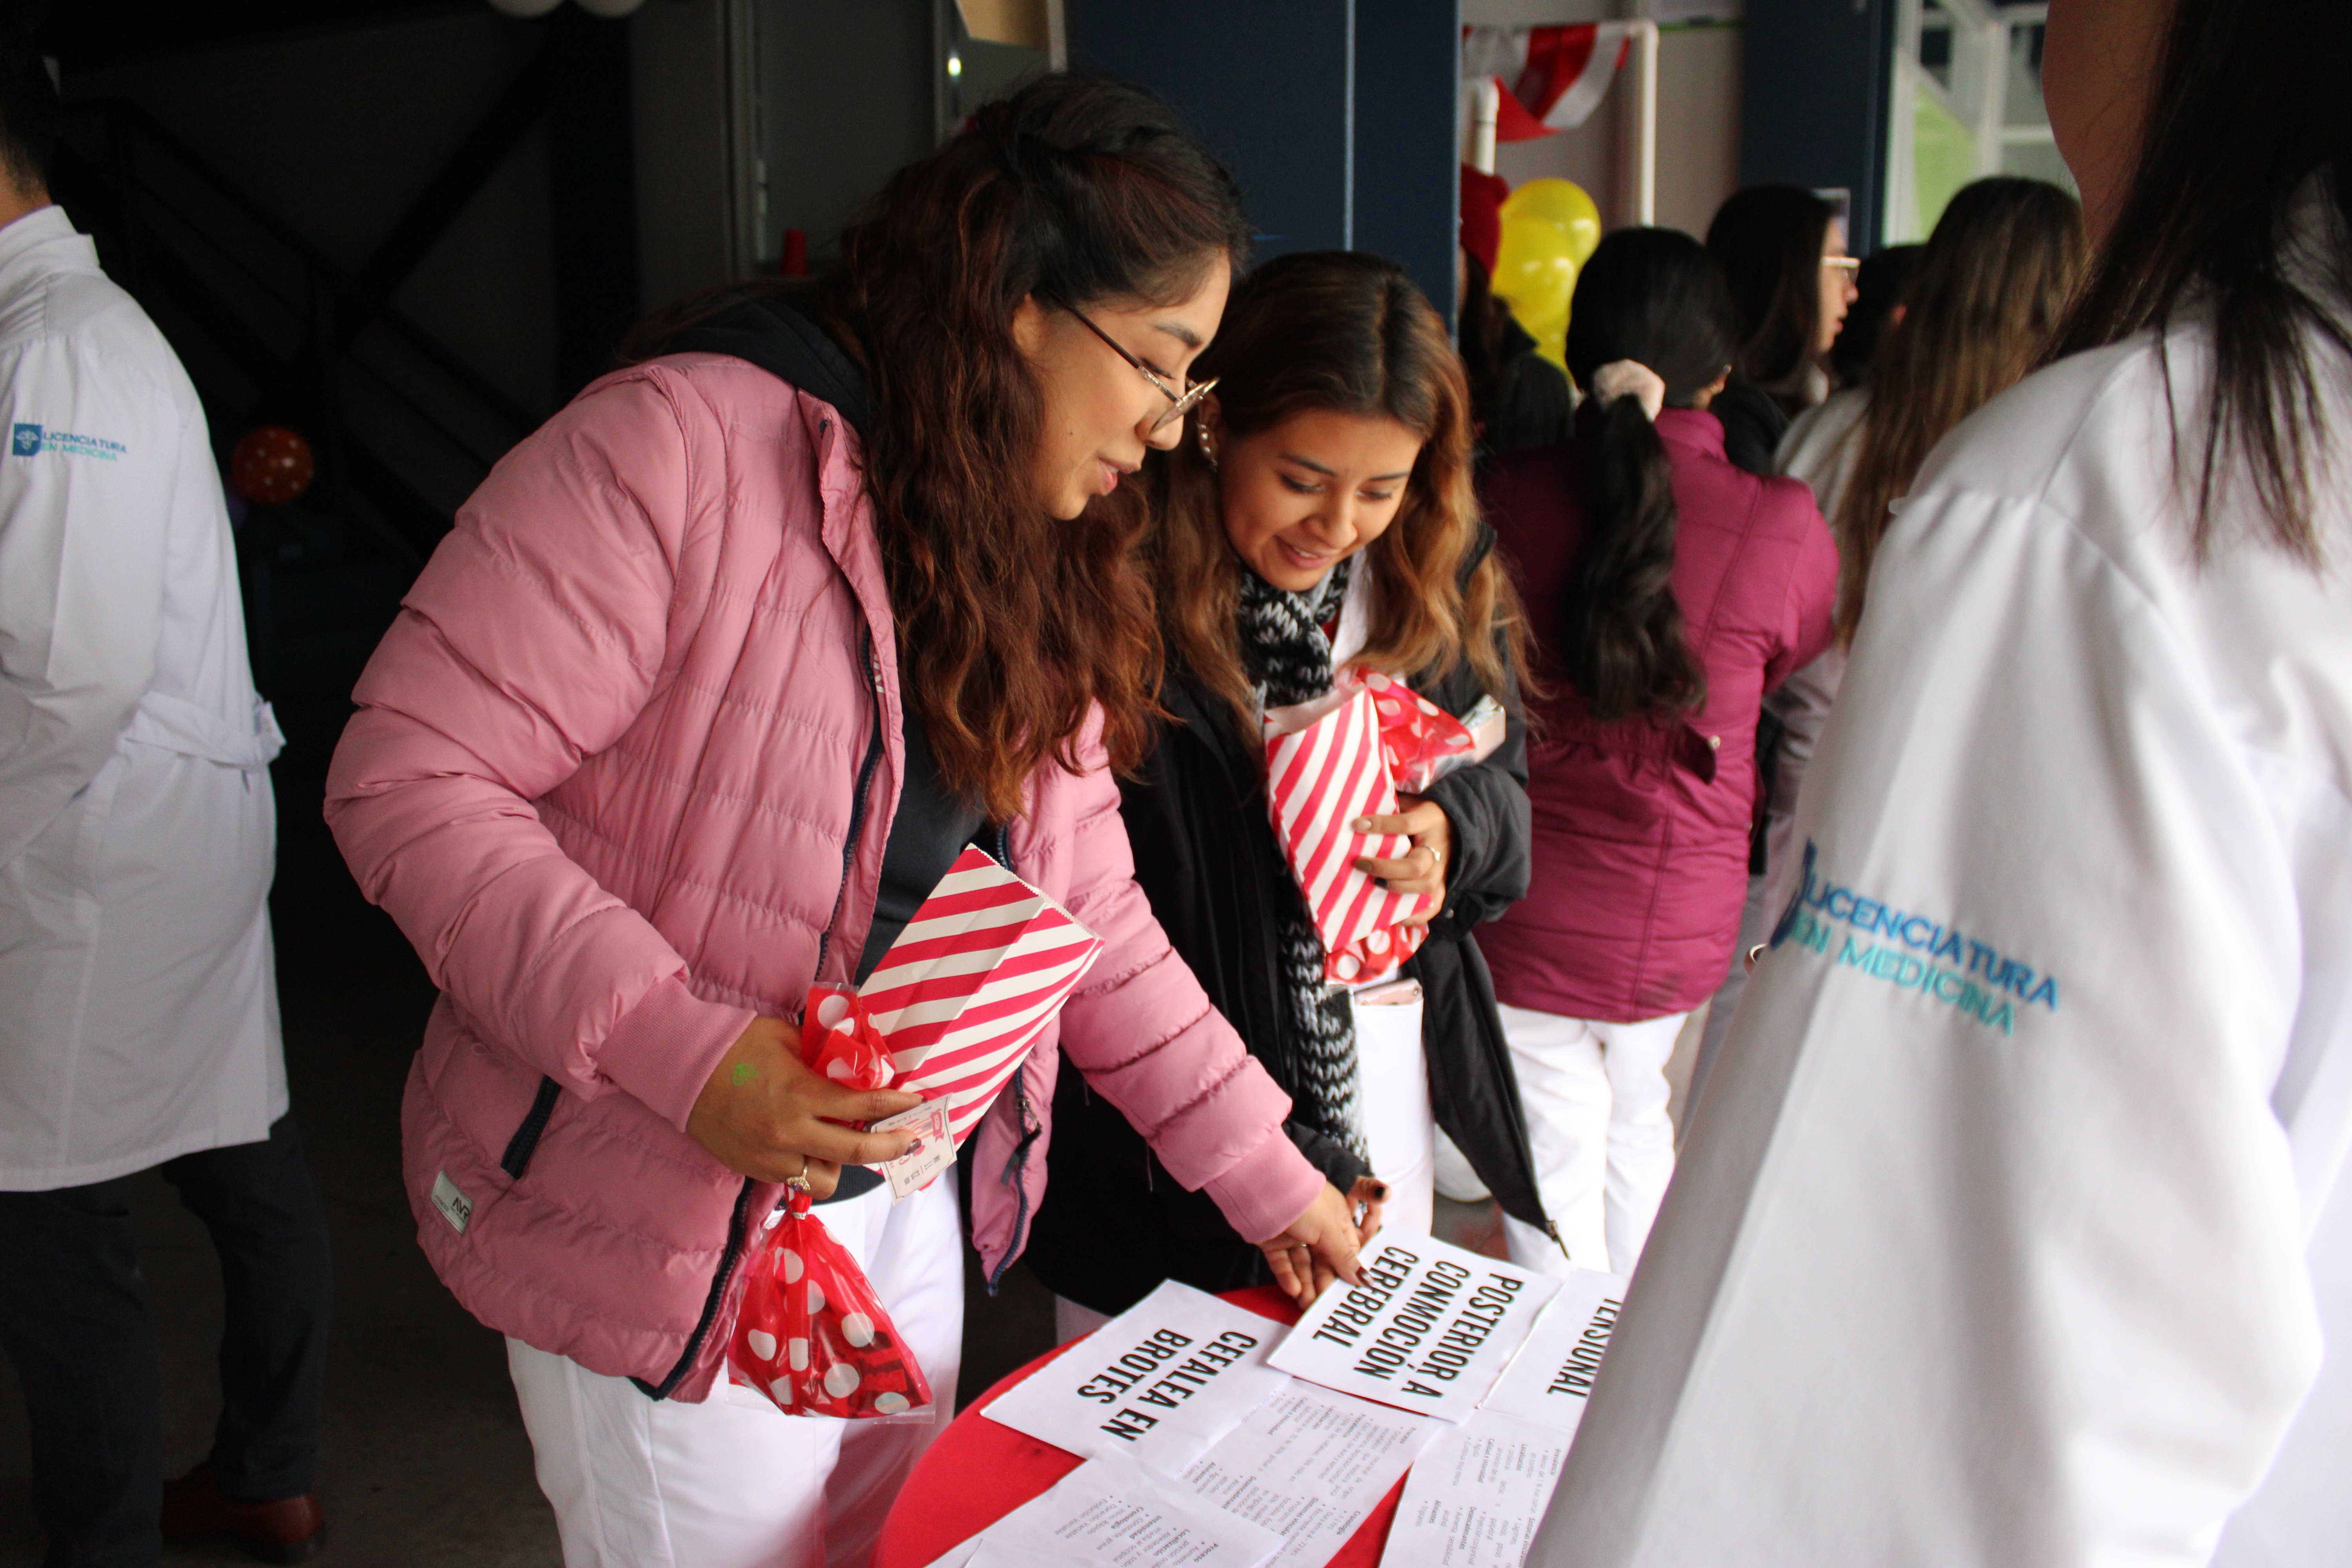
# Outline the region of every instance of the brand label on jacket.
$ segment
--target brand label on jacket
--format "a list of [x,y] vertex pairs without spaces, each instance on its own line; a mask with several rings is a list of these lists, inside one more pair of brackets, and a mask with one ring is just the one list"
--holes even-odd
[[2014,1035],[2017,1009],[2042,1005],[2053,1014],[2059,1009],[2059,984],[2053,975],[2037,973],[2032,966],[1934,919],[1862,894],[1817,870],[1817,847],[1809,839],[1805,848],[1801,888],[1781,913],[1769,942],[1775,950],[1788,943],[1905,990],[1916,991],[2005,1035]]
[[11,455],[28,458],[48,452],[114,462],[127,453],[127,447],[121,443],[96,437],[47,429],[38,423],[18,422],[12,425]]
[[465,1233],[470,1221],[473,1205],[445,1172],[438,1172],[432,1191],[432,1202],[453,1229],[461,1235]]

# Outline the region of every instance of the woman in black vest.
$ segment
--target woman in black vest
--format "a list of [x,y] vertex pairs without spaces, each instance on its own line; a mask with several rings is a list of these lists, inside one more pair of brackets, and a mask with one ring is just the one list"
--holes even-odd
[[[1486,972],[1468,932],[1526,892],[1529,855],[1524,737],[1515,681],[1519,613],[1470,489],[1471,426],[1464,373],[1438,316],[1400,267],[1362,254],[1314,253],[1270,261],[1240,284],[1198,374],[1221,379],[1176,450],[1152,459],[1152,574],[1170,658],[1160,700],[1171,717],[1121,799],[1140,883],[1178,952],[1293,1101],[1290,1137],[1336,1186],[1396,1229],[1425,1230],[1431,1212],[1433,1121],[1461,1147],[1508,1213],[1543,1226],[1517,1093]],[[1380,992],[1324,983],[1323,952],[1268,817],[1260,710],[1320,696],[1349,664],[1393,675],[1459,718],[1489,700],[1508,715],[1501,746],[1359,830],[1410,835],[1404,857],[1357,862],[1394,889],[1439,897],[1426,942],[1401,972],[1410,984]],[[1118,1110],[1067,1075],[1056,1097],[1051,1184],[1026,1256],[1063,1300],[1065,1333],[1130,1305],[1167,1277],[1217,1291],[1265,1281],[1266,1257],[1161,1171]]]

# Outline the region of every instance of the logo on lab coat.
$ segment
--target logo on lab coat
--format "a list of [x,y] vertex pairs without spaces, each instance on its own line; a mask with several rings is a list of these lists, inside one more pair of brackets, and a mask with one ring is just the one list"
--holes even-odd
[[49,453],[113,462],[128,453],[125,445],[106,438],[47,429],[37,423],[18,422],[12,426],[11,456],[30,457]]
[[[1958,929],[1887,900],[1869,898],[1818,871],[1816,846],[1807,841],[1801,884],[1777,922],[1769,944],[1775,950],[1786,942],[1826,959],[1832,956],[1832,936],[1843,939],[1834,952],[1834,966],[1850,968],[1945,1003],[2006,1035],[2015,1033],[2017,1008],[2041,1005],[2054,1014],[2060,1009],[2058,980],[1987,942],[1964,937]],[[1839,923],[1851,928],[1851,932],[1832,931]]]

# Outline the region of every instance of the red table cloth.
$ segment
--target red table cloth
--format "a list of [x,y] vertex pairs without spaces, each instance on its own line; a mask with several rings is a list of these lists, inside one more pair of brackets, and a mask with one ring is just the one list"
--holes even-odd
[[[985,1406],[1083,1340],[1058,1347],[1007,1375],[954,1419],[919,1462],[885,1521],[872,1568],[920,1568],[1046,1490],[1082,1463],[1081,1458],[984,1418]],[[1400,1479],[1330,1562],[1333,1568],[1376,1568],[1404,1488]],[[1288,1299],[1272,1287],[1225,1293],[1224,1300],[1282,1323],[1296,1323],[1299,1313]]]

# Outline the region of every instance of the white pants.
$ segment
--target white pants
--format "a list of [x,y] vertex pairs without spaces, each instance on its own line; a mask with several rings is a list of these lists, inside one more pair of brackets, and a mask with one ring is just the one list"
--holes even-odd
[[650,1400],[627,1380],[593,1373],[569,1359],[508,1339],[509,1367],[534,1451],[537,1479],[556,1513],[566,1568],[865,1568],[888,1509],[922,1451],[952,1415],[961,1354],[963,1274],[954,1173],[895,1206],[887,1187],[816,1211],[827,1227],[858,1259],[931,1384],[939,1407],[936,1425],[786,1416],[760,1391],[722,1380],[701,1405]]
[[1361,1105],[1368,1153],[1374,1175],[1389,1186],[1382,1229],[1397,1235],[1429,1235],[1433,1219],[1435,1128],[1431,1105],[1422,1030],[1424,1007],[1419,999],[1401,1004],[1366,1005],[1358,999],[1353,1007]]
[[1573,1266],[1632,1274],[1674,1170],[1675,1154],[1665,1068],[1687,1013],[1625,1024],[1579,1020],[1503,1005],[1499,1009],[1523,1102],[1542,1203],[1568,1247],[1568,1258],[1542,1232],[1507,1215],[1504,1222],[1512,1262],[1562,1276]]

